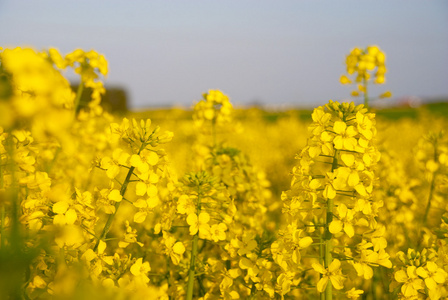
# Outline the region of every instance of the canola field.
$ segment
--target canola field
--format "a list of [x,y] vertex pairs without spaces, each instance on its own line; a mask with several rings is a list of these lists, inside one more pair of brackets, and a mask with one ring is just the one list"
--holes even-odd
[[[76,50],[63,56],[55,49],[39,51],[28,48],[0,49],[0,299],[391,299],[444,299],[448,297],[448,139],[444,131],[448,124],[446,116],[421,108],[412,111],[412,115],[393,119],[369,106],[375,98],[389,98],[392,92],[386,91],[377,97],[368,94],[368,85],[385,83],[386,69],[385,54],[375,45],[364,49],[354,48],[346,57],[347,73],[340,78],[341,83],[353,86],[353,102],[332,101],[309,112],[296,111],[268,112],[258,108],[234,108],[229,96],[218,90],[198,91],[198,102],[192,104],[192,110],[170,109],[128,113],[124,117],[106,112],[101,105],[101,96],[105,93],[104,78],[108,74],[107,59],[94,51]],[[79,75],[79,87],[74,91],[64,74],[69,68]],[[80,100],[87,90],[92,92],[88,102]]]

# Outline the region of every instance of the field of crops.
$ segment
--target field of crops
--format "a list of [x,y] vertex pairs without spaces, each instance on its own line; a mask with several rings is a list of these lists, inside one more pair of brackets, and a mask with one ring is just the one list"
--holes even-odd
[[[170,109],[128,113],[125,117],[112,114],[102,109],[103,80],[108,71],[106,58],[94,51],[77,50],[64,56],[54,49],[40,52],[28,48],[0,49],[0,299],[351,299],[445,299],[448,295],[448,139],[443,130],[448,124],[447,116],[427,106],[417,109],[377,110],[369,108],[368,85],[385,83],[385,56],[379,48],[372,46],[365,49],[354,48],[347,57],[347,74],[340,78],[342,84],[353,84],[356,89],[351,92],[355,102],[343,103],[332,101],[309,112],[295,110],[272,112],[257,108],[235,109],[226,94],[218,90],[200,91],[192,110]],[[80,76],[78,89],[74,92],[64,74],[68,68]],[[88,88],[92,96],[87,103],[80,100]],[[391,97],[391,92],[385,91],[379,98]]]

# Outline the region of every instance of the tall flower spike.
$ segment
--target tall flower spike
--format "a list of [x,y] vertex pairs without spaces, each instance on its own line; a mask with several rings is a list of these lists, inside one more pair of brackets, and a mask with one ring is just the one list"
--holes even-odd
[[[353,265],[352,273],[359,265],[371,271],[370,267],[380,265],[391,267],[389,256],[384,250],[387,244],[382,236],[383,232],[376,222],[380,203],[374,205],[372,195],[375,178],[374,173],[375,166],[381,156],[374,143],[376,134],[374,114],[368,112],[363,104],[356,106],[352,103],[340,103],[331,101],[326,105],[315,109],[312,115],[313,122],[309,127],[310,137],[307,145],[296,158],[300,161],[293,170],[291,189],[283,193],[282,198],[284,206],[283,211],[287,221],[287,230],[281,231],[280,237],[272,246],[273,257],[285,272],[293,272],[297,275],[303,274],[310,260],[302,259],[308,255],[319,257],[319,263],[312,264],[313,268],[322,275],[317,285],[318,292],[325,294],[325,299],[332,299],[332,288],[343,289],[343,276],[340,266],[346,264]],[[302,247],[294,236],[297,231],[305,232],[311,241],[320,241],[317,243],[307,243],[307,247]],[[358,271],[358,276],[365,278],[364,273]],[[303,297],[313,297],[310,295],[299,295]],[[365,253],[369,254],[368,260]]]
[[[350,78],[351,75],[355,77],[354,81],[357,85],[357,89],[352,91],[351,94],[354,98],[362,94],[364,95],[364,104],[367,108],[369,102],[368,89],[368,83],[373,79],[374,84],[385,84],[385,74],[387,71],[385,64],[386,55],[380,50],[378,46],[372,45],[364,49],[356,48],[352,49],[346,57],[346,67],[347,75],[342,75],[340,78],[340,83],[346,85],[354,83]],[[386,91],[377,98],[387,98],[392,96],[391,91]]]

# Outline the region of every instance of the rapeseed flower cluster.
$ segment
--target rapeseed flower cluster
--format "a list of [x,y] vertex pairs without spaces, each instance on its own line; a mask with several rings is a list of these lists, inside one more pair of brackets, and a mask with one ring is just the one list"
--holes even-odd
[[[321,275],[317,283],[317,291],[324,295],[325,299],[332,299],[332,288],[338,290],[355,285],[357,281],[352,280],[347,286],[344,282],[349,273],[366,280],[373,277],[373,267],[378,266],[393,267],[386,250],[387,243],[384,237],[384,227],[377,222],[378,212],[383,203],[373,201],[373,188],[376,184],[375,167],[381,156],[374,143],[376,134],[375,115],[368,112],[364,106],[330,101],[327,105],[315,109],[312,115],[313,122],[308,128],[311,135],[305,148],[297,155],[298,163],[294,168],[291,189],[282,194],[283,210],[288,225],[280,233],[279,239],[272,246],[273,257],[276,263],[282,268],[283,276],[278,277],[277,284],[278,291],[282,296],[292,292],[295,296],[312,297],[309,290],[293,290],[293,287],[313,287],[309,266]],[[342,263],[347,264],[345,274],[341,270]]]
[[[357,89],[352,91],[351,95],[355,97],[360,96],[360,94],[364,95],[364,103],[367,108],[369,100],[368,91],[368,84],[371,80],[375,84],[385,84],[385,75],[387,71],[385,64],[386,56],[378,46],[372,45],[363,49],[356,47],[351,50],[345,61],[347,74],[340,77],[340,83],[345,85],[346,84],[357,83]],[[381,98],[388,98],[392,96],[391,91],[386,91],[378,97]],[[354,82],[349,76],[354,76]]]

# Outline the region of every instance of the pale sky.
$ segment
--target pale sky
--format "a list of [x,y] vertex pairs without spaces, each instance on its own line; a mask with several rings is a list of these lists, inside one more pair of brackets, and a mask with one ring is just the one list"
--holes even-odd
[[209,89],[219,89],[229,96],[235,105],[245,105],[255,102],[270,105],[319,106],[331,99],[340,100],[348,97],[351,88],[339,84],[339,76],[345,72],[344,61],[351,48],[376,44],[387,54],[387,84],[370,89],[374,95],[390,89],[396,98],[407,96],[430,97],[448,97],[448,1],[418,1],[414,0],[380,1],[320,1],[228,0],[222,1],[170,0],[150,1],[78,0],[74,1],[54,0],[0,0],[0,47],[31,46],[39,50],[54,46],[64,53],[80,48],[87,50],[94,49],[107,56],[110,72],[105,84],[121,86],[127,90],[131,108],[178,105],[189,107]]

